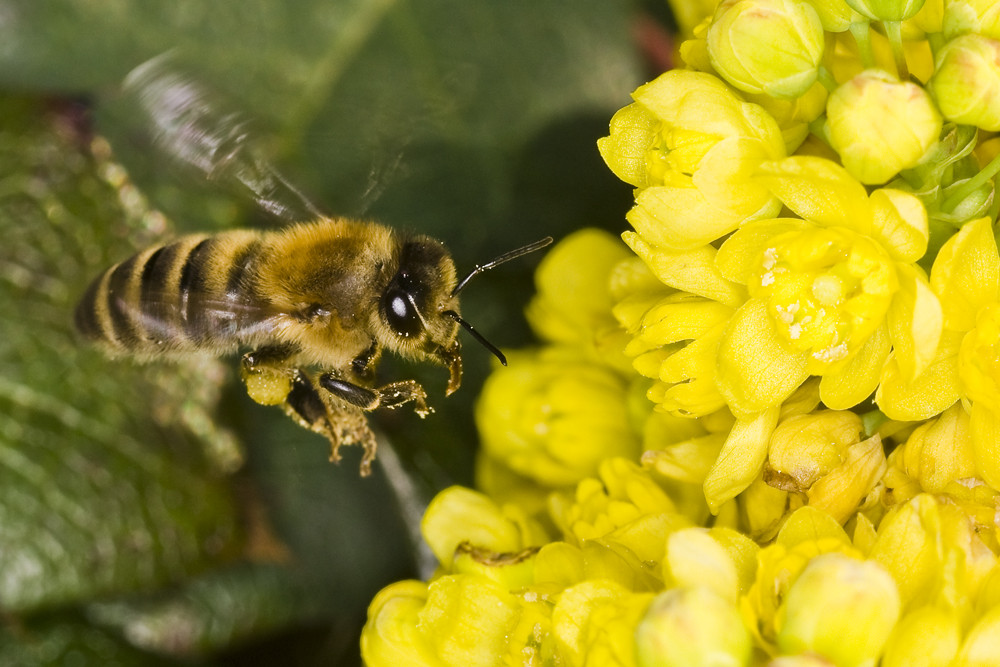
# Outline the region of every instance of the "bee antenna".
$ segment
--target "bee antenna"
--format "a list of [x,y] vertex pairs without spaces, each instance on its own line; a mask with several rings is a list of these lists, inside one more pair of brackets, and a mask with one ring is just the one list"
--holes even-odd
[[[459,282],[450,295],[457,296],[470,280],[478,274],[502,264],[550,245],[553,241],[553,237],[549,236],[525,246],[507,252],[482,265],[476,265],[474,269]],[[455,319],[483,343],[493,350],[497,349],[488,343],[466,323],[459,319]]]
[[460,325],[467,331],[481,344],[488,349],[491,353],[495,355],[503,366],[507,365],[506,357],[498,348],[482,336],[473,326],[463,319],[454,311],[449,310],[442,313],[442,314],[452,319]]

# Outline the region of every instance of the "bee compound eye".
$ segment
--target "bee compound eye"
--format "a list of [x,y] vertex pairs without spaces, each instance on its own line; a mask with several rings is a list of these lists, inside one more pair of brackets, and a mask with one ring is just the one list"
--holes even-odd
[[408,293],[399,288],[390,288],[383,297],[383,311],[387,324],[399,335],[408,337],[417,335],[421,331],[422,323],[414,304]]

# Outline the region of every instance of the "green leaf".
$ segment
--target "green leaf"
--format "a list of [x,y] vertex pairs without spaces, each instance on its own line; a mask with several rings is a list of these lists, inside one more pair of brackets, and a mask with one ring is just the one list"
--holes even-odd
[[110,602],[100,602],[88,605],[86,612],[89,619],[97,625],[113,629],[123,636],[131,638],[136,645],[152,652],[186,658],[206,655],[272,634],[296,621],[309,618],[316,622],[321,618],[318,607],[310,604],[304,592],[292,578],[287,568],[281,566],[244,564],[240,566],[218,571],[193,579],[184,588],[144,598],[131,598]]
[[[7,313],[0,349],[0,563],[0,606],[12,613],[63,604],[94,596],[152,587],[189,575],[229,556],[238,545],[234,508],[219,469],[233,461],[233,438],[213,425],[208,412],[218,390],[218,366],[189,364],[164,373],[129,364],[111,365],[98,351],[81,346],[72,332],[73,303],[97,269],[158,230],[163,218],[149,212],[114,162],[88,151],[82,137],[39,106],[0,97],[0,113],[5,119],[0,138],[0,312]],[[211,461],[205,443],[211,441],[228,460]]]
[[[104,630],[91,626],[76,614],[62,614],[54,616],[36,619],[17,627],[6,625],[0,628],[0,664],[22,667],[49,667],[53,665],[99,665],[103,667],[164,667],[181,664],[136,649],[120,638]],[[198,663],[183,662],[188,667]]]

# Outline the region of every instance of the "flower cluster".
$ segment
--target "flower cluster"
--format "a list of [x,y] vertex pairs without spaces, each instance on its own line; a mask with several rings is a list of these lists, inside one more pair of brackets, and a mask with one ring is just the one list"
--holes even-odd
[[994,178],[1000,163],[1000,8],[978,0],[723,0],[713,7],[675,2],[689,37],[677,50],[684,64],[634,91],[633,102],[616,113],[598,148],[613,173],[636,189],[623,245],[610,234],[588,228],[566,238],[541,262],[528,318],[542,344],[517,353],[488,379],[475,413],[483,441],[475,491],[457,487],[441,492],[425,513],[422,533],[441,564],[431,582],[405,581],[385,589],[372,604],[362,643],[366,662],[438,665],[1000,665],[1000,263]]

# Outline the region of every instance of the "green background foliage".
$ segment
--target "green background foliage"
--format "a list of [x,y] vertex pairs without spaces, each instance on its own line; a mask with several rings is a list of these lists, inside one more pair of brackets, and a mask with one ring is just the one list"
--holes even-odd
[[[262,150],[326,212],[378,221],[441,238],[452,250],[460,272],[515,246],[591,224],[618,230],[630,195],[603,167],[593,144],[641,76],[629,37],[632,7],[626,3],[343,0],[204,2],[200,0],[0,0],[0,386],[0,664],[170,664],[176,660],[240,665],[248,658],[296,665],[357,660],[356,637],[367,603],[381,586],[432,567],[415,540],[423,501],[451,482],[469,483],[476,442],[470,408],[490,362],[488,352],[465,340],[466,385],[445,401],[446,371],[385,360],[378,374],[385,379],[416,378],[427,386],[436,413],[422,421],[406,410],[375,416],[381,444],[376,474],[362,481],[356,472],[360,452],[348,451],[340,467],[327,463],[327,444],[270,409],[251,404],[235,380],[234,361],[136,365],[81,346],[70,327],[73,304],[94,274],[136,250],[184,231],[281,224],[246,206],[246,199],[159,154],[120,93],[120,81],[134,66],[169,50],[227,105],[251,118]],[[529,341],[521,311],[531,292],[532,257],[479,278],[463,295],[463,315],[503,348]]]

